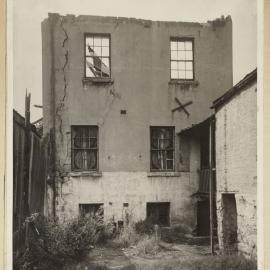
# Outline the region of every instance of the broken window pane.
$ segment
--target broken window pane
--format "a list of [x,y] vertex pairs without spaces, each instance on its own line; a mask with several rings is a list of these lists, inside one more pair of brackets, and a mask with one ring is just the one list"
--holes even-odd
[[98,160],[97,162],[98,140],[98,130],[96,126],[73,126],[72,129],[72,170],[97,170]]
[[86,50],[85,59],[86,67],[85,76],[90,78],[97,77],[110,77],[110,41],[109,36],[102,35],[88,34],[85,38],[85,42]]
[[151,170],[162,170],[160,171],[173,170],[174,168],[174,128],[172,127],[151,127],[150,134],[151,132]]
[[94,56],[102,56],[101,51],[101,47],[94,47]]
[[[171,79],[189,80],[193,80],[194,79],[193,68],[194,63],[193,58],[193,42],[191,39],[187,40],[182,40],[184,39],[180,37],[178,41],[175,37],[170,43],[171,51]],[[177,62],[177,67],[176,65]]]

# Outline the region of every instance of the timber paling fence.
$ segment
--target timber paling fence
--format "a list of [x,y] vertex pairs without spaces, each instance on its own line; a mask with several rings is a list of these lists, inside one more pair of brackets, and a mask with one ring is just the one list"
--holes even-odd
[[48,144],[44,142],[36,130],[34,125],[30,124],[30,94],[26,98],[26,111],[25,118],[23,117],[15,111],[13,111],[13,252],[18,252],[23,251],[27,244],[27,240],[29,235],[29,227],[26,221],[33,213],[44,213],[44,206],[46,182],[46,173],[48,165]]

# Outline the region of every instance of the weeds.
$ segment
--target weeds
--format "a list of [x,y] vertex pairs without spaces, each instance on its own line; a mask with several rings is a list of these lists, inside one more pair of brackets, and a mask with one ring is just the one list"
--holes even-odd
[[98,215],[87,217],[82,217],[68,221],[64,224],[60,224],[57,222],[40,215],[37,216],[34,221],[34,227],[38,235],[31,233],[28,239],[28,247],[22,255],[14,258],[14,270],[29,270],[33,269],[40,270],[47,270],[62,269],[63,265],[68,261],[79,261],[88,254],[88,253],[97,243],[103,243],[109,239],[112,234],[113,228],[110,224],[106,225],[103,222],[102,218]]

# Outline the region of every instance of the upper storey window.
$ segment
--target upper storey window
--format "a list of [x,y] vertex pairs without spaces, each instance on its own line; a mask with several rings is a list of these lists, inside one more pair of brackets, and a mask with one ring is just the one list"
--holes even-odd
[[194,48],[193,39],[183,38],[171,38],[170,43],[170,49],[171,55],[170,59],[171,67],[171,79],[174,80],[194,80]]
[[102,34],[86,34],[85,37],[85,78],[110,78],[110,36]]

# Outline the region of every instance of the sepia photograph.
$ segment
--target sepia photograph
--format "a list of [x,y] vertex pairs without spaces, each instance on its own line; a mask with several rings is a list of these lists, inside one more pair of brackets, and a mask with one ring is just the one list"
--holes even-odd
[[258,63],[258,0],[230,0],[226,1],[204,0],[133,1],[85,0],[10,0],[9,6],[11,37],[9,51],[12,69],[12,135],[9,139],[12,146],[12,177],[9,181],[10,199],[10,269],[17,270],[253,270],[258,268],[258,124],[258,96],[261,90],[257,83]]

